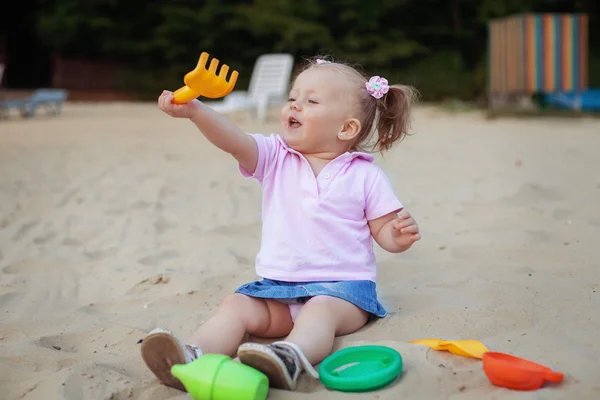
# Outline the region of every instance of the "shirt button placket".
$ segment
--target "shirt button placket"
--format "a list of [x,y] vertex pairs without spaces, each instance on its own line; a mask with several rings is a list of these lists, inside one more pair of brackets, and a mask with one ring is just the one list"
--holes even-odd
[[[326,191],[327,187],[328,187],[330,178],[331,178],[331,174],[329,172],[325,172],[318,176],[317,183],[319,189],[319,193]],[[319,200],[323,200],[320,197]]]

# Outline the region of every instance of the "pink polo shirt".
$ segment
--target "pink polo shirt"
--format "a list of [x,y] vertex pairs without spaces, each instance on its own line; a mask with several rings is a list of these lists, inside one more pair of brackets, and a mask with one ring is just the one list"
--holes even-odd
[[251,134],[258,146],[258,162],[254,174],[239,165],[244,177],[257,179],[262,185],[262,212],[263,218],[261,247],[256,259],[256,273],[265,278],[290,282],[357,280],[376,280],[376,263],[371,235],[367,221],[401,210],[403,206],[394,193],[388,180],[380,168],[373,163],[374,156],[361,152],[345,153],[328,163],[316,178],[305,156],[289,147],[279,135],[268,136],[257,134]]

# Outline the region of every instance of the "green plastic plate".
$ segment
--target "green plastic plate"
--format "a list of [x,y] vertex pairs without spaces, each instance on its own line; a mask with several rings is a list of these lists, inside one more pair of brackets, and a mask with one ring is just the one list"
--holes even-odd
[[397,376],[401,374],[403,367],[403,361],[401,355],[394,349],[383,346],[355,346],[342,349],[328,356],[319,366],[319,377],[324,386],[335,390],[347,392],[365,392],[382,388],[395,380]]

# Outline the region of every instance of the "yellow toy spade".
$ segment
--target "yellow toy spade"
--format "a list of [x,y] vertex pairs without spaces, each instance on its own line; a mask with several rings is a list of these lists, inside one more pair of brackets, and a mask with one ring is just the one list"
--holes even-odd
[[184,104],[200,96],[211,98],[219,98],[228,95],[233,89],[236,83],[238,76],[238,71],[232,71],[228,82],[226,78],[230,66],[223,64],[217,76],[216,71],[219,63],[219,59],[213,59],[210,64],[208,69],[205,69],[209,54],[203,51],[200,56],[198,63],[195,69],[185,75],[184,80],[185,85],[174,92],[172,102],[175,104]]
[[429,339],[421,339],[412,341],[408,343],[428,346],[434,350],[448,351],[454,354],[466,357],[482,359],[483,354],[490,351],[484,344],[476,340],[446,340],[431,338]]

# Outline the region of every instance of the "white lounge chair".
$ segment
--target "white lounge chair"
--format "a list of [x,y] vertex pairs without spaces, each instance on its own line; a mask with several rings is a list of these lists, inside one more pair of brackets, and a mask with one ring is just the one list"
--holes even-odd
[[261,121],[265,121],[267,117],[267,112],[270,105],[282,103],[286,97],[289,89],[290,79],[294,61],[291,54],[279,53],[281,54],[266,54],[258,57],[254,66],[249,86],[248,91],[234,91],[224,98],[224,100],[217,102],[207,102],[206,104],[217,111],[224,113],[250,109],[255,111],[258,119]]

